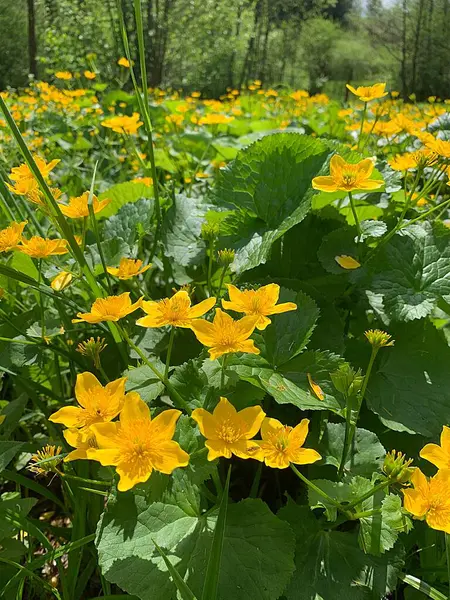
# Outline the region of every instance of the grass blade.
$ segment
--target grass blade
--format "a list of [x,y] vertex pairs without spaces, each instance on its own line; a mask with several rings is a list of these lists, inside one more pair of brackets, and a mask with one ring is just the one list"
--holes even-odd
[[158,545],[154,540],[152,540],[157,550],[162,557],[167,567],[173,581],[177,588],[180,593],[182,600],[196,600],[195,596],[179,573],[176,569],[172,564],[163,550]]
[[433,600],[447,600],[447,596],[437,590],[431,586],[419,579],[411,575],[404,574],[400,574],[398,577],[407,584],[417,590],[421,592]]
[[226,483],[222,495],[217,522],[214,532],[204,585],[202,597],[202,600],[216,600],[219,580],[225,530],[228,502],[228,496],[231,471],[231,467],[229,467]]

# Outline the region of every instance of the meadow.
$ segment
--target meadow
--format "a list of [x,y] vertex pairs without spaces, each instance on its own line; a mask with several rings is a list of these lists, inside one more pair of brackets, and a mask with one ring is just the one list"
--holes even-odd
[[349,87],[347,104],[303,90],[264,87],[257,79],[216,99],[140,85],[147,77],[142,38],[137,31],[141,58],[133,63],[123,29],[125,56],[117,57],[122,76],[107,83],[92,60],[82,72],[57,71],[50,82],[37,80],[24,89],[0,92],[0,373],[0,598],[188,600],[412,600],[449,598],[450,580],[450,126],[449,101],[433,97],[422,103],[379,84]]

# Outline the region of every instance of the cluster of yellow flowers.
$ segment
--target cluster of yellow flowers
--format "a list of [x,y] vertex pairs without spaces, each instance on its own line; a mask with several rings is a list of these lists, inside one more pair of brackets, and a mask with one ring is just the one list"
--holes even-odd
[[237,321],[217,307],[212,322],[200,318],[213,308],[217,301],[214,296],[192,306],[188,291],[180,290],[171,297],[156,301],[144,301],[142,298],[132,304],[129,292],[95,300],[89,313],[78,313],[73,322],[99,323],[105,321],[116,322],[141,307],[147,315],[137,320],[138,326],[154,328],[166,326],[178,327],[191,329],[201,343],[209,348],[209,353],[212,360],[229,353],[242,352],[259,354],[259,350],[249,338],[256,328],[263,331],[271,322],[268,316],[294,310],[298,307],[292,302],[277,304],[280,290],[278,284],[269,284],[258,289],[241,291],[229,283],[228,288],[230,301],[222,300],[222,308],[247,315]]

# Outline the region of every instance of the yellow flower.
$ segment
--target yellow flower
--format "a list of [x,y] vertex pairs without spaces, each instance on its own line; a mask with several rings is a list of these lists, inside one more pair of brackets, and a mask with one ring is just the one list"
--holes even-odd
[[371,345],[376,348],[394,346],[394,341],[391,335],[379,329],[373,330],[368,330],[363,333]]
[[96,78],[96,73],[88,70],[85,70],[84,73],[85,78],[89,80],[92,80]]
[[259,354],[260,350],[255,346],[253,340],[248,339],[252,334],[259,320],[258,316],[246,316],[236,321],[230,316],[220,309],[216,309],[215,317],[212,323],[205,320],[196,320],[192,321],[191,328],[194,332],[198,340],[204,345],[210,348],[209,353],[212,360],[229,353],[241,352]]
[[63,460],[59,456],[63,448],[48,444],[30,458],[30,464],[26,469],[39,475],[43,475],[55,471],[57,466]]
[[360,86],[356,88],[348,84],[346,84],[347,89],[353,94],[358,97],[360,101],[366,102],[386,96],[389,93],[385,91],[386,83],[380,83],[370,86]]
[[265,418],[261,427],[261,433],[262,441],[258,443],[261,449],[264,461],[266,465],[272,468],[285,469],[292,463],[297,464],[311,464],[321,459],[321,455],[314,450],[302,447],[308,434],[309,420],[304,419],[295,427],[286,426],[276,419],[270,418]]
[[280,289],[279,285],[271,283],[256,290],[247,290],[241,291],[232,284],[227,284],[230,301],[222,300],[222,306],[225,310],[229,310],[259,317],[256,326],[257,329],[264,330],[271,322],[267,315],[279,314],[297,309],[297,305],[291,302],[283,303],[277,305]]
[[424,518],[429,526],[434,529],[450,533],[450,469],[441,469],[435,476],[428,480],[421,470],[416,467],[411,477],[411,481],[415,489],[406,489],[402,490],[404,495],[404,508],[413,515],[418,518]]
[[126,116],[120,116],[112,117],[101,122],[102,126],[109,128],[118,133],[127,134],[136,134],[138,129],[143,123],[139,119],[139,113],[133,113],[132,117]]
[[147,186],[147,187],[151,187],[153,184],[153,179],[150,177],[140,177],[132,180],[132,183],[139,184],[143,184]]
[[192,307],[189,295],[185,290],[177,291],[171,298],[166,298],[159,301],[143,301],[141,307],[148,315],[137,320],[138,325],[145,327],[161,327],[167,325],[186,328],[190,328],[194,320],[206,314],[216,304],[216,298],[212,297],[203,301]]
[[118,63],[116,63],[120,66],[124,66],[122,67],[129,68],[130,66],[130,62],[127,58],[123,57],[121,57],[118,61]]
[[74,276],[69,272],[65,271],[61,271],[58,275],[55,276],[51,282],[51,288],[56,291],[61,291],[65,289],[71,282]]
[[49,417],[50,422],[64,424],[66,427],[80,429],[84,432],[93,424],[98,423],[108,422],[115,418],[122,409],[126,398],[125,389],[126,377],[122,377],[103,386],[93,374],[89,372],[78,374],[75,387],[75,396],[78,402],[79,406],[66,406],[60,409]]
[[234,120],[234,116],[229,116],[222,114],[217,114],[211,113],[202,117],[198,120],[199,125],[212,125],[227,124]]
[[22,233],[27,221],[20,222],[22,223],[13,222],[7,227],[0,231],[0,252],[6,252],[12,250],[16,248],[20,242],[22,238]]
[[438,155],[444,158],[450,158],[450,141],[438,139],[433,140],[435,141],[431,141],[426,144],[428,148]]
[[[88,205],[89,199],[89,192],[87,191],[78,197],[71,197],[68,205],[60,203],[59,204],[61,211],[66,217],[77,219],[78,218],[84,218],[89,216],[89,209]],[[98,200],[97,196],[93,195],[92,198],[92,203],[94,214],[101,212],[112,201],[106,198],[102,200]]]
[[110,465],[115,466],[120,478],[118,485],[118,491],[126,491],[132,488],[138,483],[147,481],[153,470],[166,474],[171,474],[176,468],[188,466],[189,456],[172,438],[174,434],[177,421],[182,412],[174,409],[165,410],[152,420],[149,408],[136,392],[131,392],[127,397],[118,422],[97,424],[92,426],[98,448],[87,451],[88,457],[98,461],[105,466]]
[[388,160],[388,162],[392,169],[399,171],[406,171],[417,167],[417,163],[414,156],[414,153],[407,153],[403,154],[397,154],[392,158]]
[[130,298],[130,292],[126,292],[117,296],[109,296],[105,298],[99,298],[92,303],[91,312],[87,313],[77,313],[77,319],[72,319],[73,323],[85,322],[92,323],[97,323],[105,321],[117,321],[131,313],[141,306],[142,298],[132,304]]
[[335,256],[335,259],[338,264],[344,269],[349,270],[353,270],[359,268],[361,265],[357,260],[350,256],[346,255],[342,255],[338,256]]
[[[9,176],[11,180],[16,182],[25,179],[29,179],[34,180],[34,176],[32,172],[26,163],[25,163],[17,167],[13,167]],[[36,164],[40,172],[45,179],[47,179],[50,173],[54,168],[60,161],[59,159],[54,159],[48,163],[43,159],[38,156],[34,155],[33,157]]]
[[444,425],[443,428],[440,439],[441,445],[431,443],[424,446],[424,447],[420,452],[420,457],[432,463],[439,469],[450,469],[450,428]]
[[70,72],[66,71],[59,71],[55,73],[55,77],[58,79],[65,80],[70,80],[72,79],[72,75]]
[[63,239],[46,239],[39,236],[34,236],[29,239],[22,238],[22,245],[18,246],[17,249],[33,258],[40,259],[55,255],[61,255],[65,254],[69,251],[67,247],[67,241]]
[[138,259],[121,258],[120,262],[119,267],[107,267],[107,272],[121,280],[127,280],[133,277],[143,273],[153,266],[150,264],[142,267],[143,261]]
[[64,438],[69,445],[76,449],[72,451],[64,458],[64,462],[80,459],[87,459],[89,450],[97,448],[97,445],[95,435],[89,427],[84,430],[72,427],[63,431]]
[[202,408],[195,409],[191,416],[198,424],[201,434],[206,438],[205,445],[208,449],[208,460],[212,461],[219,457],[231,458],[233,454],[243,459],[254,458],[258,460],[262,460],[261,452],[257,442],[251,440],[258,432],[264,419],[265,414],[260,406],[254,406],[246,408],[238,412],[234,407],[225,397],[221,397],[212,414]]
[[340,155],[333,155],[330,161],[330,176],[323,176],[315,177],[312,181],[312,188],[326,192],[364,190],[374,190],[380,187],[385,183],[381,180],[369,179],[374,167],[372,160],[368,158],[363,160],[356,164],[347,163]]

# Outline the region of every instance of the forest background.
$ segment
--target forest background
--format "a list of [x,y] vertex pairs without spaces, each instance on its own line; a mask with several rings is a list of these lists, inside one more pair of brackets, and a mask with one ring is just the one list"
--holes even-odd
[[[405,99],[414,93],[419,101],[431,95],[443,98],[450,98],[450,35],[450,0],[261,0],[143,0],[149,86],[180,89],[186,92],[201,91],[204,97],[218,97],[229,88],[238,88],[255,79],[261,80],[265,86],[303,88],[313,93],[324,92],[337,99],[344,100],[345,83],[387,82],[390,90],[397,90]],[[25,86],[31,77],[52,81],[54,72],[65,70],[77,73],[89,68],[99,73],[102,82],[114,82],[121,74],[117,60],[123,53],[118,27],[117,0],[0,0],[0,89]],[[132,51],[137,45],[132,0],[122,0]]]

